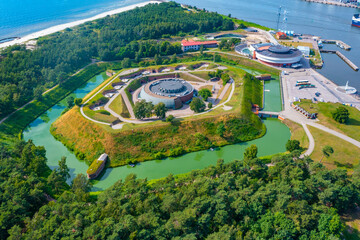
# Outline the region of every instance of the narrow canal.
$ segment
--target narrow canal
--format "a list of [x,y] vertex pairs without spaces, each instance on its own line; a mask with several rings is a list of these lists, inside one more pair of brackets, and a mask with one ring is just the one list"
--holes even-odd
[[[225,162],[230,162],[237,159],[242,159],[244,150],[251,144],[255,144],[259,147],[259,152],[258,156],[264,156],[286,151],[285,150],[286,141],[290,138],[290,132],[288,128],[277,119],[266,119],[264,122],[267,128],[267,134],[262,138],[244,143],[226,146],[214,151],[207,150],[188,154],[175,158],[150,161],[142,163],[134,168],[126,166],[115,168],[108,168],[100,180],[94,183],[93,191],[103,190],[114,184],[117,180],[125,178],[130,172],[135,174],[140,178],[155,179],[164,177],[170,174],[180,174],[188,172],[195,169],[202,169],[208,166],[215,164],[218,159],[224,159]],[[65,107],[65,101],[61,101],[37,119],[25,130],[23,135],[25,140],[32,139],[36,145],[44,146],[47,152],[48,164],[52,169],[58,166],[58,162],[64,155],[67,159],[67,164],[70,168],[71,178],[80,173],[85,174],[88,167],[86,163],[77,159],[62,143],[54,139],[49,130],[51,125],[61,114]],[[275,80],[264,87],[271,90],[265,92],[265,101],[271,101],[270,110],[276,111],[281,108],[279,82]],[[105,80],[106,74],[100,74],[92,79],[85,85],[74,92],[72,96],[82,98]],[[267,94],[272,97],[266,97]]]

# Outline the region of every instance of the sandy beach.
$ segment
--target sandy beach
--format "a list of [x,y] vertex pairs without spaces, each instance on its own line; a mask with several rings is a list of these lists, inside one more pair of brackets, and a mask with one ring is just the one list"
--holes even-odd
[[109,15],[112,15],[131,10],[136,8],[137,7],[142,7],[149,4],[154,3],[160,3],[163,1],[151,0],[153,1],[149,1],[120,8],[102,13],[92,17],[72,22],[54,26],[34,33],[25,36],[19,39],[13,40],[8,42],[0,43],[0,48],[2,48],[10,46],[17,44],[21,44],[30,40],[34,39],[51,34],[56,32],[61,31],[67,28],[71,28],[89,21],[92,21],[98,19],[103,18]]

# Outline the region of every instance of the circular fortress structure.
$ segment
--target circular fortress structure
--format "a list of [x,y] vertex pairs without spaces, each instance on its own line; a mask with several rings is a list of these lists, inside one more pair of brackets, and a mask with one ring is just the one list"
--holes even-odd
[[274,66],[282,67],[286,66],[290,66],[295,63],[297,63],[301,60],[302,56],[302,52],[300,50],[279,45],[269,45],[265,46],[255,47],[254,56],[254,58],[256,58],[260,61],[267,64]]
[[139,98],[148,101],[146,102],[151,102],[155,105],[161,102],[165,104],[167,108],[177,109],[182,107],[184,103],[189,102],[193,98],[194,88],[191,84],[181,79],[163,79],[154,81],[144,85],[140,93]]

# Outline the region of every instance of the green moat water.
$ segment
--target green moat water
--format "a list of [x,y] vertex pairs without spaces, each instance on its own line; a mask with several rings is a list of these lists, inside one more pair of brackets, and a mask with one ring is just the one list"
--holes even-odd
[[[188,172],[195,169],[202,169],[208,166],[216,164],[217,159],[224,159],[225,162],[230,162],[237,159],[242,159],[244,150],[251,144],[255,144],[259,147],[259,152],[258,156],[264,156],[286,151],[285,150],[286,141],[290,138],[290,131],[286,126],[276,119],[266,119],[264,122],[267,128],[267,132],[265,136],[259,139],[243,143],[226,146],[212,151],[208,150],[191,153],[175,158],[150,161],[142,163],[133,168],[128,166],[107,169],[100,180],[94,184],[93,191],[103,190],[109,187],[119,180],[125,178],[128,174],[132,173],[136,174],[139,178],[155,179],[165,177],[170,174],[180,174]],[[64,101],[60,102],[30,124],[26,131],[24,131],[24,140],[32,139],[35,144],[44,146],[47,152],[48,164],[50,168],[54,168],[58,166],[58,162],[62,156],[67,157],[67,165],[69,166],[72,179],[77,174],[81,173],[85,174],[88,166],[84,161],[80,161],[60,142],[54,139],[49,130],[51,125],[60,115],[65,108]],[[85,85],[74,92],[72,96],[82,98],[88,93],[105,80],[106,74],[100,74],[92,79]],[[278,101],[274,101],[270,106],[276,107],[281,109],[280,95],[277,96]],[[280,89],[277,81],[273,81],[274,89]],[[271,111],[277,111],[271,107]],[[265,101],[269,98],[265,97]]]

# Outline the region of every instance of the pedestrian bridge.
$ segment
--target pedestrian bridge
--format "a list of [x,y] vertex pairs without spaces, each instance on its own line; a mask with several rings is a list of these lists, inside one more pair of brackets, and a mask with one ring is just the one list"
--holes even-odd
[[263,111],[259,111],[257,115],[261,118],[277,118],[281,120],[284,120],[285,118],[281,116],[280,112]]

